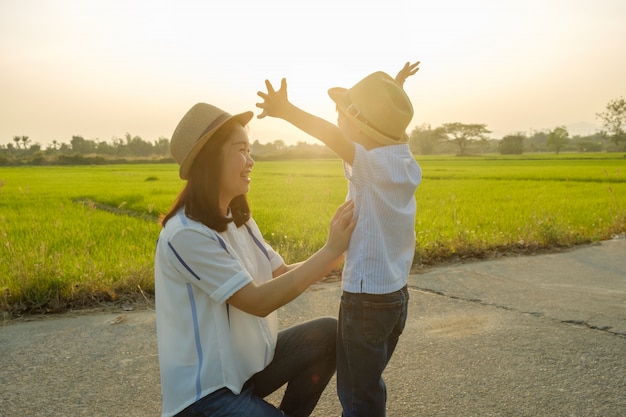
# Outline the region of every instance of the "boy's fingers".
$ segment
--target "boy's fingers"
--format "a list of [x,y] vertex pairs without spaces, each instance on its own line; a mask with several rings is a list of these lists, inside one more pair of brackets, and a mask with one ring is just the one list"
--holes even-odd
[[262,103],[256,103],[256,107],[263,109],[262,112],[258,115],[257,116],[258,119],[261,119],[267,116],[267,112]]

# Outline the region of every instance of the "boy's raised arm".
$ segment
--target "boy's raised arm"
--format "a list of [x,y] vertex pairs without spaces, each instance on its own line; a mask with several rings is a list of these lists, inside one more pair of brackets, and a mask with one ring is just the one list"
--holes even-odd
[[295,106],[288,100],[286,79],[282,78],[279,91],[275,91],[271,83],[267,80],[265,81],[267,93],[260,91],[256,94],[265,101],[255,105],[263,110],[257,117],[260,119],[267,116],[280,118],[290,123],[304,132],[321,141],[337,154],[341,159],[351,165],[354,159],[355,147],[354,143],[346,137],[337,126],[321,118],[311,114]]
[[395,78],[396,82],[402,87],[406,79],[410,76],[414,75],[419,69],[418,67],[420,63],[420,60],[412,64],[410,62],[406,62],[404,66],[398,73]]

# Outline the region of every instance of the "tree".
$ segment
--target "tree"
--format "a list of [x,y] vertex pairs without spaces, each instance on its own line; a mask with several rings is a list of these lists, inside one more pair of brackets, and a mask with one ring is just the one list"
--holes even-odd
[[169,141],[170,140],[165,137],[159,137],[158,141],[155,141],[154,146],[154,153],[157,155],[169,155]]
[[519,133],[517,134],[504,136],[501,140],[498,147],[499,151],[502,155],[519,155],[523,153],[524,147],[524,140],[526,139],[525,135]]
[[548,133],[548,138],[546,144],[549,148],[554,149],[556,154],[560,154],[558,153],[569,144],[569,134],[567,130],[564,126],[559,126],[554,129]]
[[486,135],[492,132],[487,129],[485,124],[465,124],[456,122],[454,123],[447,123],[442,125],[444,137],[450,142],[454,143],[459,147],[460,155],[466,155],[468,144],[481,140],[486,139]]
[[280,151],[285,149],[286,147],[286,145],[284,141],[279,139],[280,140],[275,140],[272,144],[276,150]]
[[416,126],[409,135],[409,144],[412,152],[424,155],[428,155],[433,154],[437,143],[447,139],[442,127],[434,129],[431,128],[430,124],[423,124],[420,126]]
[[105,141],[101,141],[96,144],[96,152],[101,155],[114,155],[115,150],[113,146]]
[[576,146],[579,152],[600,152],[602,149],[602,143],[597,141],[593,142],[585,141],[578,141],[577,143],[576,141]]
[[601,132],[612,140],[615,145],[619,148],[622,143],[626,143],[626,101],[620,97],[620,99],[611,100],[605,107],[606,111],[598,113],[595,115],[602,120],[605,129]]
[[[20,149],[21,146],[23,149],[27,149],[29,144],[30,140],[28,136],[23,135],[21,136],[15,136],[14,135],[13,140],[16,144],[16,148]],[[19,144],[21,143],[22,145]]]
[[71,147],[73,152],[80,154],[84,154],[88,153],[87,151],[86,140],[81,136],[77,135],[73,135],[71,141],[70,140]]
[[130,155],[135,156],[143,156],[141,157],[149,156],[152,152],[153,148],[151,143],[145,141],[139,136],[133,136],[127,132],[125,137],[126,141],[126,145],[128,148]]
[[526,142],[526,149],[532,152],[542,151],[546,150],[546,145],[548,137],[548,133],[544,131],[535,131],[531,134]]

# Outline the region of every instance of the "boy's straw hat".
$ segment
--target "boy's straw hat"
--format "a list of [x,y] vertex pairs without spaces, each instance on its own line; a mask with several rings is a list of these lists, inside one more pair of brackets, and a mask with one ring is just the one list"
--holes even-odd
[[413,116],[413,108],[410,100],[400,85],[390,76],[383,72],[374,72],[363,79],[349,89],[337,87],[328,90],[329,97],[336,103],[339,110],[354,121],[361,129],[366,134],[380,143],[386,145],[390,145],[409,142],[406,130]]
[[234,119],[244,127],[253,118],[253,112],[249,111],[240,114],[232,115],[212,105],[204,103],[198,103],[193,106],[183,117],[178,124],[172,135],[170,143],[170,152],[174,159],[179,165],[179,174],[181,179],[187,179],[191,167],[195,158],[203,146],[214,134],[217,130],[227,122]]

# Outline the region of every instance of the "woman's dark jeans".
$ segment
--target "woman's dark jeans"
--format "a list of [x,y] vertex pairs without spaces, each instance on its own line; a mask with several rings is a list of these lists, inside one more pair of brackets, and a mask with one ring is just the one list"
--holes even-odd
[[[336,344],[337,322],[335,318],[326,317],[310,321],[279,331],[274,358],[266,368],[253,376],[245,385],[241,393],[237,396],[225,387],[206,396],[190,406],[177,415],[183,417],[284,417],[306,417],[310,415],[336,369]],[[287,386],[279,410],[262,399],[286,384]]]

